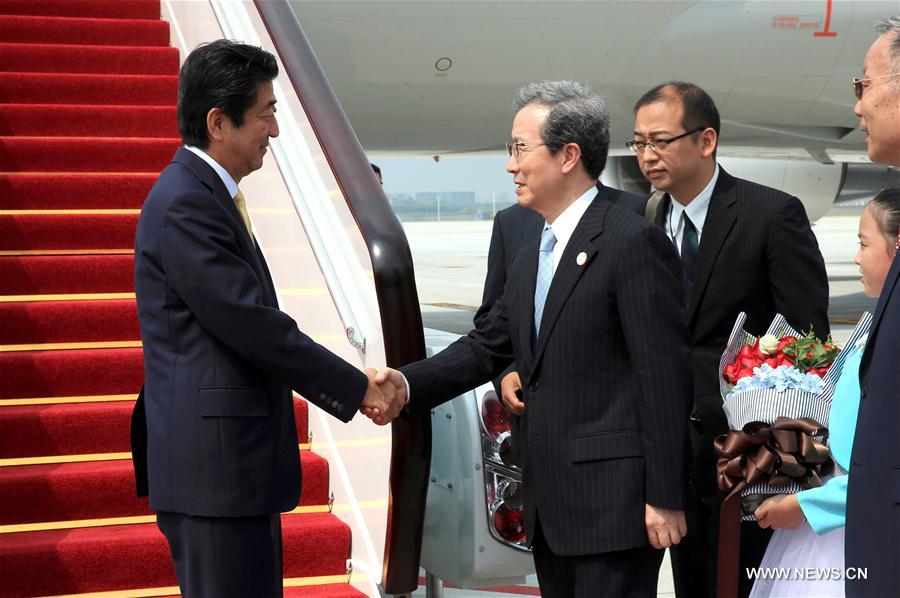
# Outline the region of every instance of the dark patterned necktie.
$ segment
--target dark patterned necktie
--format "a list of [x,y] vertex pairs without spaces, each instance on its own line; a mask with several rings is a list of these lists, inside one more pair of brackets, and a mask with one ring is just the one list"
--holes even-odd
[[684,273],[685,291],[689,294],[692,286],[694,274],[695,263],[699,245],[697,230],[685,211],[683,214],[684,226],[680,254]]

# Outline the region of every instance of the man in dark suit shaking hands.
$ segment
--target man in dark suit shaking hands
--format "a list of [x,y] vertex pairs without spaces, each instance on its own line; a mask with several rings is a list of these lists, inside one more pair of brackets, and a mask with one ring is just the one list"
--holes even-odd
[[187,58],[179,74],[178,125],[185,147],[179,149],[146,198],[137,228],[135,252],[135,282],[144,353],[146,378],[132,424],[132,441],[139,495],[149,490],[151,508],[158,511],[158,526],[168,540],[181,591],[187,597],[282,596],[280,513],[295,509],[300,496],[300,464],[291,388],[342,421],[349,421],[362,405],[392,413],[394,408],[362,372],[305,336],[290,317],[279,310],[269,270],[254,238],[238,182],[261,166],[270,139],[278,135],[272,80],[279,74],[275,58],[261,49],[224,40],[197,47]]
[[597,180],[606,160],[609,142],[609,119],[603,99],[578,83],[561,81],[527,84],[517,95],[507,168],[512,175],[519,204],[540,213],[545,221],[541,235],[522,248],[510,269],[505,291],[476,329],[431,359],[379,373],[376,382],[409,388],[411,412],[422,412],[494,377],[515,360],[523,385],[522,456],[526,534],[532,547],[543,597],[655,596],[662,548],[678,542],[686,532],[684,522],[686,435],[690,401],[690,364],[680,267],[675,250],[663,232],[633,212],[598,197]]
[[[654,87],[637,101],[633,140],[625,144],[636,153],[643,174],[657,190],[667,193],[657,207],[656,221],[679,251],[685,275],[684,282],[688,324],[693,341],[694,403],[691,430],[693,456],[688,527],[692,530],[685,542],[671,550],[677,597],[692,598],[715,595],[720,495],[716,486],[713,438],[728,431],[718,384],[718,363],[738,313],[747,312],[746,330],[762,336],[776,313],[782,313],[797,330],[813,329],[823,339],[830,333],[827,315],[828,283],[823,259],[801,202],[794,196],[731,176],[715,162],[720,123],[717,106],[706,92],[691,83],[673,82]],[[770,532],[748,522],[742,534],[742,568],[759,565]],[[749,592],[752,582],[742,575],[743,593]]]

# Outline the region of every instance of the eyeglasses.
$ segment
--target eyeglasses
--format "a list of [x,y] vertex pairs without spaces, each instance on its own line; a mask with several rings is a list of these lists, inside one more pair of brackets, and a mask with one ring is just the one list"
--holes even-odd
[[627,148],[636,154],[642,154],[647,147],[651,149],[655,152],[661,152],[665,150],[669,144],[706,129],[708,127],[699,127],[682,134],[666,139],[656,139],[645,142],[634,140],[625,143]]
[[521,142],[506,142],[505,145],[509,156],[518,159],[523,152],[527,152],[537,148],[546,144],[538,142],[528,144]]
[[854,78],[850,81],[853,88],[854,94],[857,100],[861,100],[865,89],[868,87],[868,82],[881,79],[900,76],[900,72],[890,74],[877,77],[867,78]]

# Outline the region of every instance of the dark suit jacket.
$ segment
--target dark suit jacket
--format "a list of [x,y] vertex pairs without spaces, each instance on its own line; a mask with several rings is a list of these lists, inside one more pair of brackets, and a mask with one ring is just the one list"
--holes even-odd
[[[797,198],[771,188],[733,177],[722,168],[711,198],[695,264],[694,280],[687,306],[687,319],[693,343],[694,401],[693,417],[701,431],[700,445],[695,447],[695,472],[701,495],[716,495],[712,438],[727,431],[718,381],[718,364],[737,316],[742,311],[748,314],[744,329],[757,336],[763,334],[777,313],[783,314],[795,329],[805,331],[812,325],[818,335],[825,338],[830,331],[827,315],[828,282],[823,259],[803,206]],[[667,194],[658,207],[656,222],[664,230],[671,199]]]
[[[506,283],[509,269],[519,250],[529,242],[540,236],[545,220],[539,214],[516,203],[498,212],[495,216],[489,249],[487,270],[483,291],[482,303],[474,317],[474,324],[477,328],[489,312],[494,303],[502,296]],[[606,186],[597,182],[598,198],[617,204],[642,216],[646,200],[634,194]],[[521,465],[520,444],[520,417],[510,413],[511,431],[511,446],[504,461],[512,465]],[[503,376],[516,369],[514,363],[492,381],[499,398],[501,392],[500,385]]]
[[848,580],[846,590],[849,597],[877,597],[895,595],[900,587],[900,435],[897,430],[900,425],[900,258],[895,256],[879,298],[860,368],[861,400],[852,453],[847,502],[846,545],[846,567],[868,567],[868,580]]
[[[537,238],[523,248],[511,268],[505,292],[477,328],[434,357],[401,368],[411,387],[411,411],[422,412],[494,377],[515,358],[523,383],[526,411],[523,418],[526,533],[533,540],[537,516],[550,549],[560,555],[596,554],[647,545],[644,517],[644,503],[666,508],[683,508],[686,489],[684,458],[690,400],[689,341],[685,325],[680,263],[670,242],[661,231],[640,217],[610,202],[593,200],[566,247],[547,296],[540,335],[533,350],[533,304],[539,243]],[[588,260],[580,267],[575,259],[583,251]]]
[[[294,509],[300,496],[300,464],[291,388],[341,420],[348,421],[358,409],[368,382],[362,373],[300,332],[294,320],[278,309],[273,285],[264,259],[251,240],[234,203],[218,175],[208,164],[186,149],[179,149],[148,195],[138,223],[135,248],[135,282],[144,353],[145,379],[143,398],[136,408],[133,442],[138,486],[149,484],[150,505],[153,509],[203,516],[224,517],[266,515]],[[139,470],[145,461],[148,471]]]

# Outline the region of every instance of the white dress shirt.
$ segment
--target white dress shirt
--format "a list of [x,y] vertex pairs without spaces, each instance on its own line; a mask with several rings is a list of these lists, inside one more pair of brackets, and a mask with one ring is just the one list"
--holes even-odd
[[220,165],[204,151],[194,146],[184,145],[185,149],[195,154],[211,166],[218,175],[226,187],[232,199],[237,195],[238,190],[238,186],[227,170]]
[[686,213],[696,229],[699,243],[702,237],[702,232],[707,214],[709,205],[720,171],[717,163],[713,176],[706,187],[686,205],[670,195],[671,201],[666,223],[666,233],[676,246],[680,254],[684,228],[684,220],[683,215]]
[[557,268],[567,245],[576,227],[598,192],[596,187],[592,186],[561,213],[555,220],[552,225],[545,222],[545,229],[548,225],[552,229],[557,241],[553,251],[554,273]]

